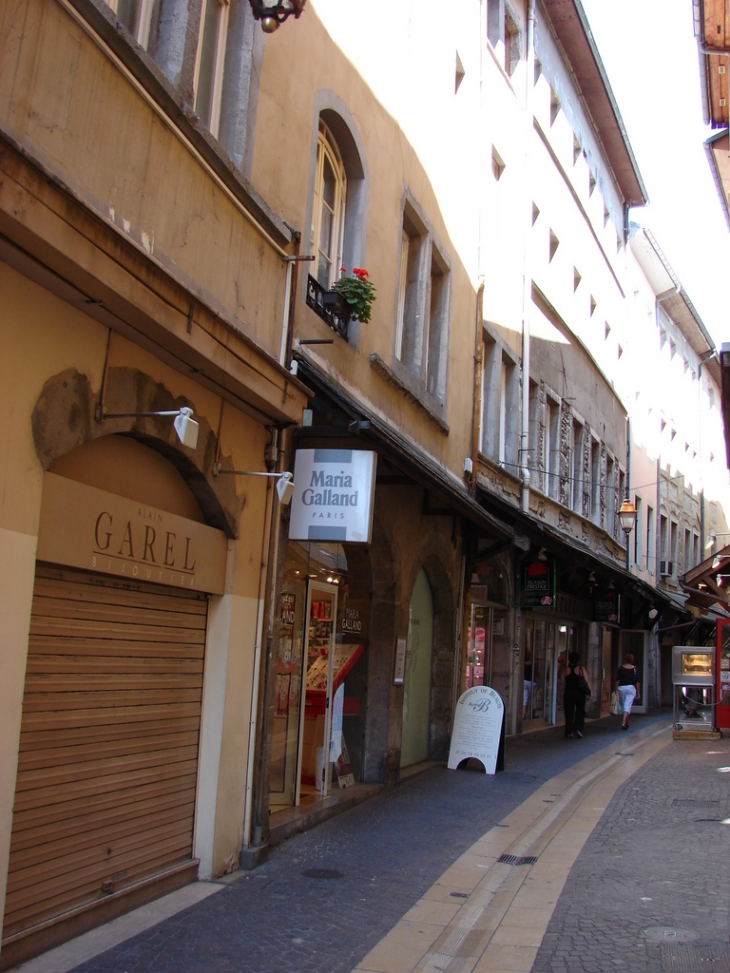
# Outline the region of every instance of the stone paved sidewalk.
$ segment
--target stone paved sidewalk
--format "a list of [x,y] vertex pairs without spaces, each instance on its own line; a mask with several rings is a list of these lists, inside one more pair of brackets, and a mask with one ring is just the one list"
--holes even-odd
[[[220,973],[348,973],[462,853],[550,778],[614,741],[625,746],[633,733],[621,734],[614,719],[589,724],[584,740],[564,741],[561,727],[508,742],[506,772],[493,778],[471,772],[452,772],[438,768],[386,792],[276,849],[268,863],[202,902],[76,968],[74,973]],[[636,718],[636,728],[651,724],[652,718]]]
[[[549,781],[589,755],[629,749],[633,736],[660,718],[636,717],[628,734],[621,734],[614,719],[589,724],[584,740],[564,741],[561,727],[508,742],[506,772],[490,779],[482,774],[435,769],[384,793],[275,849],[268,863],[180,913],[75,968],[74,973],[209,973],[232,971],[239,973],[349,973],[442,875],[472,845],[499,822]],[[623,876],[622,866],[606,869],[604,859],[630,853],[613,847],[622,836],[627,813],[622,802],[632,799],[634,782],[649,773],[642,795],[660,787],[677,788],[677,775],[662,753],[618,792],[574,867],[534,963],[535,973],[570,973],[574,970],[654,969],[633,963],[636,953],[629,947],[624,960],[611,948],[617,922],[621,926],[621,903],[627,903],[634,918],[633,897],[626,891],[634,876]],[[689,805],[676,805],[671,821],[687,823]],[[601,909],[604,898],[616,905],[604,930]],[[723,839],[728,829],[714,822],[696,826],[721,830]],[[710,768],[721,790],[730,781]],[[679,747],[678,759],[686,761],[689,752]],[[651,873],[644,872],[642,889],[651,882]],[[669,845],[660,852],[664,860],[672,856]],[[633,835],[634,823],[629,822],[626,834]],[[698,900],[708,901],[705,886]],[[697,967],[722,972],[716,965]]]
[[674,741],[638,771],[618,790],[573,866],[534,962],[531,973],[594,973],[613,969],[640,973],[662,973],[704,970],[726,973],[730,968],[730,740],[714,741]]

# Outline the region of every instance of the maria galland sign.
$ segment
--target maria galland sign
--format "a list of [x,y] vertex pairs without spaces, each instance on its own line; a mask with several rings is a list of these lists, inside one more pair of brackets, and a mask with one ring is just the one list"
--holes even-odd
[[371,536],[377,454],[371,451],[339,449],[301,449],[296,452],[294,471],[294,492],[292,497],[289,539],[309,541],[313,540],[369,544]]

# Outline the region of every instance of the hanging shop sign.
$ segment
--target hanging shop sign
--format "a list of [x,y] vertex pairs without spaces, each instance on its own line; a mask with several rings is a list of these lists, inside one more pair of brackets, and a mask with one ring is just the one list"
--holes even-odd
[[551,608],[555,606],[556,596],[556,583],[555,561],[544,561],[539,559],[522,565],[522,597],[521,601],[522,607],[536,607]]
[[37,555],[37,560],[79,568],[129,579],[220,594],[224,591],[228,540],[221,531],[156,508],[47,472],[44,476]]
[[594,599],[594,620],[598,622],[618,624],[620,613],[620,594],[617,590],[609,589],[599,595]]
[[499,694],[489,686],[474,686],[461,694],[456,707],[447,769],[456,769],[461,762],[470,758],[478,759],[484,766],[487,774],[495,774],[504,713],[504,704]]
[[294,472],[294,493],[292,498],[289,537],[294,540],[369,543],[371,538],[377,455],[374,451],[331,449],[303,449],[296,452]]

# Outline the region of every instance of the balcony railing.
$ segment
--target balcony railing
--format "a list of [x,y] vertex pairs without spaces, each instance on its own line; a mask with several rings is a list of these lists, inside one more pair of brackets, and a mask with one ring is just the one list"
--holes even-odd
[[306,304],[340,336],[347,340],[348,334],[349,314],[346,303],[339,293],[326,290],[314,277],[308,275],[306,298]]

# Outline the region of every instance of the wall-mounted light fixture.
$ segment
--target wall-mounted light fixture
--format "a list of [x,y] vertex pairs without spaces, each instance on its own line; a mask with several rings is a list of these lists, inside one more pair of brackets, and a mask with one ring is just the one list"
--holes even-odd
[[296,18],[300,17],[307,0],[249,0],[254,19],[261,21],[262,30],[267,33],[273,33],[291,14]]
[[175,416],[173,425],[181,443],[191,449],[196,449],[200,424],[192,418],[193,410],[188,407],[182,407],[177,410],[115,414],[101,413],[97,421],[102,422],[109,419],[134,418],[166,416]]
[[546,549],[544,547],[540,549],[536,559],[539,561],[543,561],[543,562],[548,560],[547,553]]
[[721,532],[711,531],[705,546],[705,550],[710,550],[714,545],[718,537],[723,536],[730,536],[730,532]]
[[276,473],[253,471],[223,470],[219,462],[213,464],[212,472],[214,476],[224,475],[272,477],[278,479],[276,486],[276,490],[279,500],[282,505],[288,505],[291,501],[294,490],[293,474],[288,471]]

